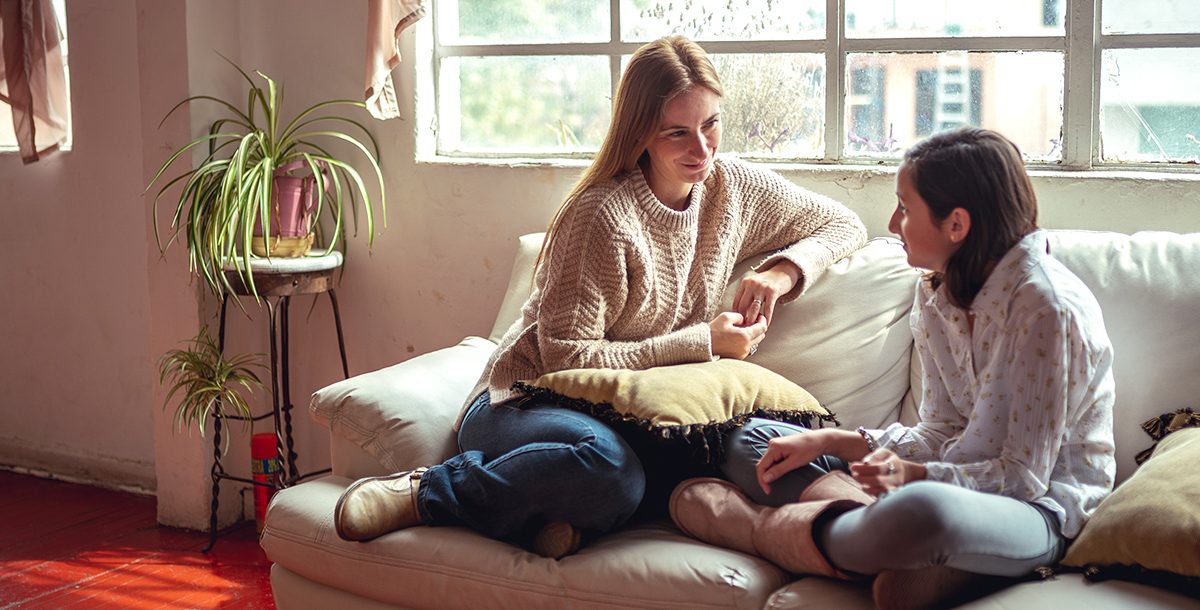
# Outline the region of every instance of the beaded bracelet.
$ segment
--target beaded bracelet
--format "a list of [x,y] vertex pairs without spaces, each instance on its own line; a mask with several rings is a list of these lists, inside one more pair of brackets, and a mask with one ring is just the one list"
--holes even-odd
[[866,443],[868,451],[868,454],[876,451],[879,447],[877,442],[868,432],[863,426],[859,426],[856,430],[857,433],[863,437]]

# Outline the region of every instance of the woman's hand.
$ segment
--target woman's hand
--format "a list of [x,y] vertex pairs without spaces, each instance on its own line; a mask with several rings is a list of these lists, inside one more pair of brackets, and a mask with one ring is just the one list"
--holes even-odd
[[881,448],[864,457],[861,461],[851,463],[850,468],[852,475],[867,493],[877,496],[894,490],[909,482],[926,478],[926,470],[922,464],[901,459],[891,450]]
[[801,274],[799,267],[787,260],[780,260],[769,268],[744,278],[740,283],[733,302],[733,311],[742,315],[743,319],[747,321],[756,322],[760,316],[765,317],[768,327],[772,318],[776,302],[783,295],[788,293],[799,281]]
[[770,439],[767,450],[760,459],[756,467],[757,479],[761,489],[767,494],[771,494],[771,484],[787,473],[808,464],[820,456],[831,452],[832,437],[828,432],[841,432],[834,430],[813,430]]
[[735,312],[725,312],[718,315],[710,324],[712,353],[717,356],[739,359],[744,359],[755,351],[759,343],[764,339],[767,327],[766,318],[760,315],[758,320],[754,324],[746,325],[741,315]]

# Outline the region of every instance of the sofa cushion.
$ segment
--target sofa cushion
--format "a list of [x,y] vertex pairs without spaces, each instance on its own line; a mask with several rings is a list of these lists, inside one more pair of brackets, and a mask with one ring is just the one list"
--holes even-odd
[[546,397],[563,406],[590,414],[634,434],[648,434],[652,439],[687,449],[705,463],[718,463],[723,455],[723,436],[752,417],[763,417],[816,428],[821,420],[834,421],[833,416],[807,391],[780,375],[758,365],[735,359],[721,359],[715,361],[658,367],[640,371],[621,369],[573,369],[546,374],[528,383],[518,383],[516,387],[527,395]]
[[440,462],[458,452],[453,426],[461,407],[496,345],[489,340],[469,336],[456,346],[425,354],[396,365],[334,383],[314,393],[310,405],[312,417],[330,428],[331,433],[358,445],[392,473]]
[[426,608],[512,608],[537,609],[637,607],[646,608],[762,608],[765,598],[791,579],[774,565],[759,558],[713,547],[683,536],[668,523],[655,523],[627,528],[589,544],[578,553],[556,561],[458,527],[415,527],[391,533],[365,544],[340,540],[332,528],[333,506],[351,480],[339,477],[327,477],[277,491],[270,505],[260,543],[271,561],[303,578],[368,599],[415,610]]
[[[909,387],[912,338],[908,320],[919,272],[908,265],[905,251],[898,239],[876,238],[832,266],[796,300],[776,308],[767,336],[750,361],[775,371],[808,390],[850,430],[860,425],[870,428],[881,428],[899,418],[901,404]],[[736,268],[726,294],[724,305],[731,308],[734,294],[742,277],[751,271],[747,262]]]
[[[1200,428],[1187,428],[1168,435],[1160,442],[1150,458],[1127,480],[1102,502],[1064,558],[1063,564],[1077,567],[1098,566],[1103,574],[1106,566],[1133,566],[1193,577],[1193,586],[1200,589],[1200,469]],[[1114,570],[1122,575],[1131,573],[1123,570]]]
[[531,294],[534,265],[544,238],[545,233],[533,233],[520,236],[518,240],[517,249],[509,282],[490,335],[488,339],[498,344],[509,328],[521,318],[522,306]]
[[1118,483],[1128,477],[1137,466],[1134,456],[1148,445],[1140,423],[1164,412],[1193,405],[1200,394],[1200,375],[1196,374],[1200,353],[1200,279],[1193,266],[1200,260],[1200,234],[1180,234],[1165,232],[1141,232],[1130,235],[1108,232],[1060,230],[1048,232],[1050,254],[1073,272],[1091,289],[1102,309],[1106,327],[1114,348],[1114,378],[1117,390],[1114,418]]

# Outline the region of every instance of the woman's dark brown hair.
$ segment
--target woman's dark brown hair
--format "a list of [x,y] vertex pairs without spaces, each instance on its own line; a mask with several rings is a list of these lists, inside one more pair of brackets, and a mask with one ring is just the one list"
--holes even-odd
[[1037,228],[1037,200],[1018,148],[1004,136],[990,130],[968,127],[932,136],[914,145],[905,154],[903,163],[910,173],[916,190],[928,205],[934,221],[940,223],[956,208],[964,208],[970,216],[970,229],[958,250],[948,259],[944,273],[931,273],[929,280],[934,288],[944,284],[952,304],[967,309],[988,277],[991,269],[1020,239]]

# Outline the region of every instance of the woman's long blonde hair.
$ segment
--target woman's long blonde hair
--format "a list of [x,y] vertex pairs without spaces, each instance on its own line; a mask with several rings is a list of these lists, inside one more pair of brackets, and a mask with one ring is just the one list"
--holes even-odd
[[587,191],[599,183],[636,169],[647,160],[646,148],[659,127],[666,104],[679,95],[701,86],[722,97],[723,91],[717,73],[706,53],[700,46],[683,36],[675,35],[656,40],[641,47],[634,53],[618,85],[609,129],[597,155],[559,207],[549,225],[534,267],[535,272],[543,260],[565,211]]

